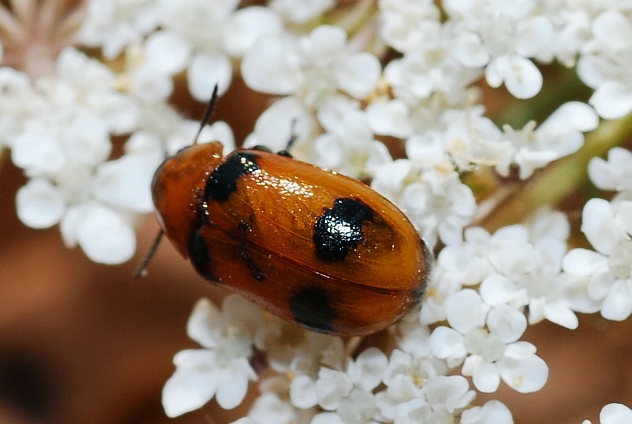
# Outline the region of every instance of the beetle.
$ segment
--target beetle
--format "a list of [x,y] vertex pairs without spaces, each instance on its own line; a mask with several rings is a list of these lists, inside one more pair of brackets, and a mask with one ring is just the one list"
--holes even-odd
[[152,183],[152,194],[156,215],[164,233],[182,256],[188,259],[201,276],[245,297],[277,316],[318,332],[339,335],[367,335],[388,327],[419,302],[424,292],[432,261],[431,253],[406,215],[388,200],[361,182],[292,158],[286,150],[275,154],[265,148],[238,149],[223,157],[221,142],[192,144],[165,160],[156,171]]

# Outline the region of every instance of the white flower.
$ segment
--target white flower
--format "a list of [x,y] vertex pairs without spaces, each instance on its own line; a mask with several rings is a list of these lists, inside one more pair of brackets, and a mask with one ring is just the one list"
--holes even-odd
[[566,273],[574,277],[588,279],[588,295],[592,300],[601,302],[601,313],[604,318],[620,321],[629,317],[632,312],[632,240],[629,236],[632,232],[632,202],[622,201],[614,205],[602,199],[591,199],[585,205],[582,218],[582,230],[596,251],[579,248],[569,251],[563,259],[563,268]]
[[426,32],[427,28],[437,22],[440,17],[440,11],[432,0],[404,1],[406,0],[380,0],[379,5],[382,24],[380,29],[383,40],[398,51],[405,52],[417,49],[422,48],[425,42],[431,42],[435,41],[428,37]]
[[476,208],[475,200],[470,188],[461,182],[456,172],[444,173],[433,171],[423,172],[421,182],[413,182],[405,187],[398,202],[407,215],[422,229],[422,237],[429,246],[435,246],[438,237],[446,244],[457,243],[462,240],[462,230],[471,220]]
[[[155,50],[165,55],[176,55],[182,58],[182,62],[176,68],[187,68],[188,83],[189,91],[197,100],[204,101],[210,97],[215,84],[219,85],[221,95],[228,87],[232,79],[232,71],[228,57],[222,48],[223,33],[237,5],[238,0],[220,1],[210,1],[190,0],[177,2],[169,0],[159,0],[158,5],[158,11],[163,32],[167,35],[162,38],[165,42],[170,42],[173,47],[178,46],[178,50],[164,48]],[[159,32],[152,35],[152,37],[161,36]]]
[[[114,209],[125,210],[140,213],[146,213],[153,210],[153,206],[150,189],[153,175],[158,166],[164,158],[162,150],[158,148],[158,143],[150,136],[141,132],[135,132],[125,145],[126,154],[118,159],[100,163],[96,168],[93,182],[93,198]],[[138,146],[144,142],[149,143],[144,146]],[[146,136],[148,140],[139,140]]]
[[[623,424],[628,423],[632,421],[632,410],[628,407],[622,404],[616,403],[612,403],[604,406],[601,411],[599,416],[600,424]],[[590,420],[586,420],[581,424],[591,424]]]
[[388,362],[386,355],[376,348],[369,348],[361,353],[355,360],[348,360],[345,372],[323,367],[319,369],[318,378],[314,381],[306,376],[297,376],[290,385],[292,403],[299,408],[307,408],[317,404],[327,412],[315,416],[311,423],[327,422],[331,421],[352,424],[371,423],[377,411],[372,391],[382,382],[382,378]]
[[449,109],[442,112],[434,128],[415,133],[406,140],[406,151],[409,159],[418,167],[422,169],[430,169],[434,167],[448,167],[453,166],[460,170],[467,170],[477,166],[486,165],[496,165],[507,161],[515,150],[508,141],[501,141],[501,134],[499,130],[491,120],[483,116],[484,109],[481,105],[463,110]]
[[87,13],[79,33],[79,37],[82,42],[91,46],[101,46],[103,54],[107,59],[113,59],[121,53],[126,46],[138,42],[147,34],[154,30],[158,25],[157,0],[93,0],[87,3]]
[[397,404],[395,408],[395,416],[393,422],[396,424],[410,424],[422,422],[444,423],[446,424],[454,422],[455,416],[459,411],[470,403],[475,398],[475,392],[469,389],[469,385],[466,379],[462,376],[436,376],[428,381],[416,395],[409,400],[403,401]]
[[501,424],[513,424],[513,418],[509,409],[502,402],[495,400],[490,400],[482,406],[476,406],[463,411],[461,418],[461,424],[484,424],[488,423]]
[[443,173],[432,170],[423,173],[419,176],[411,175],[412,169],[412,164],[409,160],[399,159],[377,169],[371,185],[374,189],[398,204],[416,226],[420,228],[422,237],[429,246],[436,244],[438,236],[446,244],[462,241],[462,228],[469,223],[476,207],[475,200],[469,187],[461,183],[456,172]]
[[253,337],[256,330],[257,316],[261,311],[253,305],[237,295],[227,296],[223,302],[221,311],[206,299],[202,299],[195,305],[187,326],[188,335],[201,344],[203,349],[180,351],[174,358],[174,363],[177,367],[175,373],[166,383],[163,389],[162,402],[167,416],[174,417],[201,407],[214,397],[222,408],[231,409],[239,405],[245,397],[249,382],[257,378],[256,374],[249,362],[253,353]]
[[279,423],[298,423],[300,413],[290,403],[279,398],[275,393],[269,392],[264,392],[257,398],[248,413],[248,417],[244,418],[235,422],[235,424],[244,420],[243,424],[250,423],[256,424]]
[[268,7],[256,6],[251,6],[237,10],[232,16],[225,29],[223,42],[225,51],[230,55],[234,57],[242,57],[250,47],[261,37],[267,34],[280,33],[283,29],[283,23],[280,17]]
[[542,2],[538,5],[541,9],[542,14],[548,16],[553,24],[553,40],[545,47],[541,49],[535,56],[540,61],[550,63],[555,59],[565,66],[571,67],[576,64],[578,56],[582,49],[592,39],[592,27],[594,19],[605,9],[611,8],[612,4],[605,2],[579,2],[563,0],[552,2]]
[[268,6],[294,23],[304,23],[319,16],[326,11],[333,8],[337,2],[337,0],[271,0]]
[[592,182],[599,188],[603,190],[615,190],[629,195],[632,191],[632,154],[629,150],[619,147],[615,147],[609,150],[607,161],[597,157],[593,157],[588,164],[588,173]]
[[370,174],[378,167],[391,161],[390,155],[385,145],[375,140],[369,126],[368,119],[365,113],[358,111],[349,111],[341,115],[341,121],[329,128],[327,132],[317,137],[314,141],[314,148],[317,156],[316,164],[324,168],[335,170],[350,177],[357,178]]
[[405,99],[410,102],[419,99],[426,99],[434,92],[439,92],[448,95],[458,91],[462,91],[469,85],[481,76],[482,72],[476,68],[468,68],[456,60],[451,52],[452,36],[451,27],[434,20],[426,20],[420,26],[415,38],[419,38],[418,42],[412,46],[407,46],[407,50],[402,58],[390,61],[384,70],[384,76],[391,85],[397,98]]
[[529,322],[533,324],[545,318],[568,328],[576,328],[578,324],[577,318],[572,311],[566,295],[566,282],[560,275],[562,259],[566,251],[565,238],[545,237],[541,236],[532,242],[528,241],[529,234],[527,228],[520,226],[510,226],[498,230],[494,235],[488,258],[495,272],[485,277],[479,289],[484,301],[490,305],[507,304],[519,310],[528,304],[529,308]]
[[8,67],[0,67],[0,90],[3,94],[0,97],[0,147],[5,146],[11,147],[13,141],[24,129],[25,124],[33,117],[36,112],[41,101],[34,90],[32,89],[29,77],[25,74]]
[[542,75],[535,65],[526,58],[536,56],[540,50],[547,49],[553,38],[553,28],[549,17],[535,15],[536,3],[531,0],[523,0],[505,5],[484,0],[478,1],[449,0],[443,4],[446,11],[455,22],[454,56],[464,65],[470,67],[486,66],[485,74],[488,84],[493,87],[498,87],[504,82],[509,92],[517,98],[525,99],[532,97],[540,91],[542,84]]
[[364,52],[351,53],[347,51],[346,36],[343,28],[323,25],[316,28],[307,36],[298,39],[287,33],[266,35],[260,38],[245,54],[241,66],[242,74],[247,85],[256,90],[274,94],[295,95],[304,106],[309,109],[317,108],[325,100],[339,89],[358,99],[364,98],[375,88],[380,72],[380,63],[374,55]]
[[269,366],[269,372],[265,373],[258,386],[261,394],[247,415],[262,423],[272,422],[303,423],[308,424],[317,411],[318,396],[314,380],[318,379],[318,372],[322,365],[334,370],[342,370],[346,359],[345,348],[340,338],[313,332],[269,316],[270,321],[256,331],[254,345],[260,351],[265,353],[266,362]]
[[448,245],[442,249],[437,258],[436,264],[428,284],[427,294],[424,299],[420,314],[420,322],[427,325],[445,320],[445,300],[451,295],[461,290],[463,286],[471,286],[480,284],[487,277],[495,272],[487,257],[490,246],[491,236],[483,229],[479,227],[471,227],[464,230],[464,243]]
[[365,110],[367,114],[371,128],[376,134],[389,135],[396,137],[406,137],[413,131],[413,123],[410,115],[411,113],[410,109],[406,103],[400,99],[394,99],[386,101],[374,101],[369,104]]
[[465,243],[446,246],[439,254],[432,278],[429,283],[429,294],[424,301],[420,321],[428,325],[445,319],[445,300],[465,286],[475,286],[480,284],[479,291],[485,303],[490,306],[508,305],[522,313],[525,306],[529,306],[529,324],[546,319],[569,328],[576,328],[578,322],[571,306],[573,302],[579,305],[582,301],[581,295],[565,276],[560,274],[569,228],[568,222],[562,214],[542,211],[533,219],[531,235],[527,227],[515,225],[501,228],[492,236],[481,228],[469,228],[464,232]]
[[[136,128],[139,118],[138,105],[127,96],[114,90],[114,75],[104,66],[73,49],[67,48],[61,54],[58,60],[57,76],[39,80],[36,103],[38,111],[23,122],[23,128],[12,140],[12,160],[32,179],[19,192],[17,198],[18,215],[23,222],[38,228],[48,227],[60,223],[65,243],[69,246],[79,244],[92,260],[115,265],[129,259],[135,251],[135,237],[133,229],[141,213],[150,212],[153,207],[150,197],[150,182],[155,169],[162,160],[162,150],[157,141],[153,145],[115,160],[107,162],[111,149],[110,135],[128,132]],[[128,139],[128,146],[134,144],[134,137]]]
[[433,356],[430,350],[430,346],[428,341],[430,333],[427,327],[420,326],[418,322],[399,322],[398,327],[402,335],[398,340],[398,348],[391,353],[388,364],[384,372],[382,380],[388,389],[377,394],[376,400],[381,420],[389,422],[395,419],[398,405],[424,396],[422,389],[426,384],[437,376],[443,375],[448,371],[445,362]]
[[589,101],[601,117],[608,119],[614,119],[622,117],[632,110],[632,79],[627,71],[632,63],[632,23],[629,17],[620,12],[609,10],[599,15],[592,24],[593,38],[590,42],[585,44],[577,66],[577,72],[582,81],[596,90]]
[[[65,244],[70,248],[78,244],[92,261],[108,264],[119,264],[131,258],[135,250],[136,244],[135,234],[131,225],[124,215],[99,203],[90,201],[71,206],[66,210],[61,222],[60,227]],[[17,205],[20,210],[21,205]]]
[[523,314],[506,305],[489,306],[485,305],[479,294],[470,289],[465,289],[449,297],[446,301],[446,318],[452,328],[440,326],[435,329],[430,338],[430,345],[434,355],[447,360],[449,366],[453,367],[463,363],[462,374],[473,377],[474,386],[482,392],[493,392],[497,390],[501,378],[511,387],[520,392],[527,393],[540,390],[548,379],[548,369],[544,361],[535,355],[535,347],[529,343],[517,341],[526,329],[527,322]]
[[[552,114],[536,129],[533,121],[526,124],[522,130],[517,131],[505,124],[503,139],[510,141],[515,148],[515,152],[512,156],[512,160],[520,169],[519,175],[522,180],[531,176],[536,169],[542,168],[551,162],[560,158],[571,154],[578,150],[584,143],[584,137],[582,133],[595,129],[598,124],[598,118],[592,108],[585,104],[578,102],[570,102],[561,106]],[[508,176],[510,162],[503,162],[495,168],[501,175]]]

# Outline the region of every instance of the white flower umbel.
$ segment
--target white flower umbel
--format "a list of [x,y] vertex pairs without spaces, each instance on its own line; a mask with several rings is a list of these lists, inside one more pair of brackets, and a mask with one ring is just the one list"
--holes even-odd
[[141,214],[152,210],[149,187],[153,172],[163,158],[161,147],[156,143],[143,149],[133,149],[134,140],[130,139],[125,148],[130,154],[114,161],[107,162],[111,149],[110,135],[126,133],[136,128],[139,120],[139,108],[132,98],[115,90],[115,76],[109,69],[70,47],[63,51],[58,59],[57,76],[39,80],[36,96],[37,111],[23,122],[24,129],[11,141],[13,162],[24,170],[31,179],[19,192],[17,198],[18,217],[27,225],[42,228],[60,223],[65,243],[69,246],[79,245],[93,261],[111,264],[121,263],[129,259],[135,251],[135,238],[133,226]]
[[572,308],[574,286],[560,274],[562,259],[566,251],[566,239],[568,235],[568,222],[564,216],[548,212],[540,214],[533,222],[531,232],[524,226],[507,226],[490,235],[483,228],[470,228],[465,231],[465,243],[447,246],[439,255],[434,273],[429,285],[429,296],[425,299],[421,314],[422,323],[430,324],[445,319],[444,301],[465,286],[475,286],[480,284],[479,291],[486,304],[492,306],[506,304],[521,312],[528,306],[530,324],[546,319],[568,328],[577,328],[578,322]]
[[206,299],[202,299],[195,305],[187,326],[187,334],[202,345],[202,349],[190,349],[179,352],[173,359],[177,368],[173,376],[168,380],[163,389],[162,402],[167,416],[174,417],[199,408],[213,398],[225,409],[231,409],[239,405],[244,399],[250,381],[256,380],[257,376],[249,362],[254,352],[253,345],[257,324],[261,322],[260,311],[258,316],[256,307],[239,296],[234,295],[226,297],[223,302],[221,311]]
[[585,205],[582,216],[582,231],[588,240],[596,251],[580,248],[573,249],[566,254],[563,261],[563,270],[572,277],[587,279],[587,294],[590,299],[601,302],[601,313],[604,318],[619,321],[628,318],[632,312],[632,237],[632,201],[622,201],[614,204],[602,199],[591,199]]
[[[632,315],[632,157],[627,148],[612,148],[607,159],[592,158],[588,174],[599,189],[618,191],[610,202],[594,198],[585,205],[582,230],[594,249],[567,249],[567,240],[577,241],[565,216],[540,204],[568,205],[554,187],[559,177],[579,194],[587,189],[574,172],[556,176],[554,161],[562,165],[605,153],[602,129],[607,131],[608,146],[623,145],[629,137],[629,121],[604,122],[632,112],[632,15],[626,1],[366,0],[271,0],[258,6],[236,0],[88,0],[79,34],[79,10],[60,15],[56,3],[31,0],[0,6],[1,59],[0,84],[0,144],[29,179],[16,195],[18,217],[29,226],[43,228],[59,224],[66,245],[79,245],[93,261],[114,264],[130,258],[135,248],[134,228],[151,208],[150,180],[161,160],[190,144],[199,127],[192,110],[175,110],[190,105],[189,97],[206,102],[216,82],[222,94],[240,77],[248,88],[273,96],[242,146],[265,145],[278,152],[295,136],[294,157],[364,180],[399,206],[438,257],[422,303],[389,329],[366,338],[323,335],[286,323],[235,296],[227,297],[221,310],[202,299],[192,314],[187,331],[202,347],[177,353],[175,373],[164,388],[164,407],[173,417],[215,401],[224,409],[241,404],[252,381],[257,380],[258,393],[243,423],[339,424],[374,423],[511,423],[511,412],[497,400],[474,406],[474,391],[495,392],[503,381],[521,394],[540,390],[548,378],[548,368],[532,344],[522,340],[527,326],[545,319],[572,330],[580,324],[576,313],[598,313],[619,321]],[[227,122],[216,122],[202,130],[198,142],[221,141],[226,155],[238,145]],[[630,410],[620,405],[604,407],[603,424],[629,419]],[[93,49],[61,48],[78,40]],[[584,133],[595,129],[590,142],[584,147]],[[262,103],[246,101],[242,107],[255,108]]]

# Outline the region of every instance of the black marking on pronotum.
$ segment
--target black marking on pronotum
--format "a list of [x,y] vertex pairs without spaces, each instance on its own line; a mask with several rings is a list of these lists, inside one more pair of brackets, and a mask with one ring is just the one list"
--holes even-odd
[[256,161],[260,157],[254,153],[241,152],[235,152],[227,157],[225,161],[218,165],[208,178],[205,190],[205,198],[209,200],[222,202],[228,200],[237,188],[237,183],[242,176],[250,174],[260,169]]
[[277,152],[277,155],[293,159],[293,155],[286,149],[284,149]]
[[211,253],[205,240],[201,235],[199,230],[200,226],[195,226],[188,240],[187,247],[191,262],[198,273],[208,280],[219,281],[211,271],[210,267],[211,265]]
[[333,321],[336,317],[335,309],[331,306],[329,296],[326,290],[319,286],[310,286],[299,289],[290,299],[289,307],[295,321],[300,324],[313,330],[325,333],[331,333],[333,330]]
[[272,153],[272,150],[268,147],[264,145],[256,145],[248,149],[253,150],[260,151],[268,153]]
[[351,249],[355,248],[358,244],[364,240],[362,232],[363,222],[373,220],[373,210],[368,206],[359,200],[347,198],[339,198],[335,200],[333,208],[327,210],[318,218],[314,227],[313,241],[315,245],[317,256],[322,259],[331,260],[344,260]]
[[261,269],[257,263],[252,259],[246,250],[245,246],[242,242],[239,246],[240,257],[244,260],[253,278],[257,281],[261,282],[265,280],[267,276]]

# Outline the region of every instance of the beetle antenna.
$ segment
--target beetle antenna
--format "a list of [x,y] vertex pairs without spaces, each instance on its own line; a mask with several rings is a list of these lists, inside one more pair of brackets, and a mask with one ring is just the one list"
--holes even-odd
[[133,278],[137,279],[138,278],[147,276],[147,271],[148,265],[155,253],[165,233],[163,229],[161,228],[158,233],[151,246],[142,261],[136,269],[133,274]]
[[299,118],[294,117],[291,122],[290,133],[290,137],[287,142],[285,149],[287,151],[289,151],[296,141],[298,137],[297,131],[296,130],[298,119]]
[[[142,261],[133,273],[133,278],[137,279],[138,278],[147,276],[147,269],[150,262],[158,248],[165,233],[162,227],[159,231],[150,248],[147,252]],[[200,123],[200,126],[194,139],[193,144],[196,144],[199,137],[204,127],[208,121],[214,109],[218,96],[218,84],[215,84],[213,91],[206,110]]]
[[292,157],[291,153],[289,151],[290,149],[294,144],[298,137],[296,130],[297,118],[293,118],[291,122],[291,129],[290,136],[288,140],[284,149],[276,153],[279,155],[288,157]]
[[194,139],[193,144],[197,144],[197,141],[204,127],[207,123],[214,109],[218,96],[218,84],[215,84],[213,91],[206,110],[204,116],[200,122],[200,126]]

